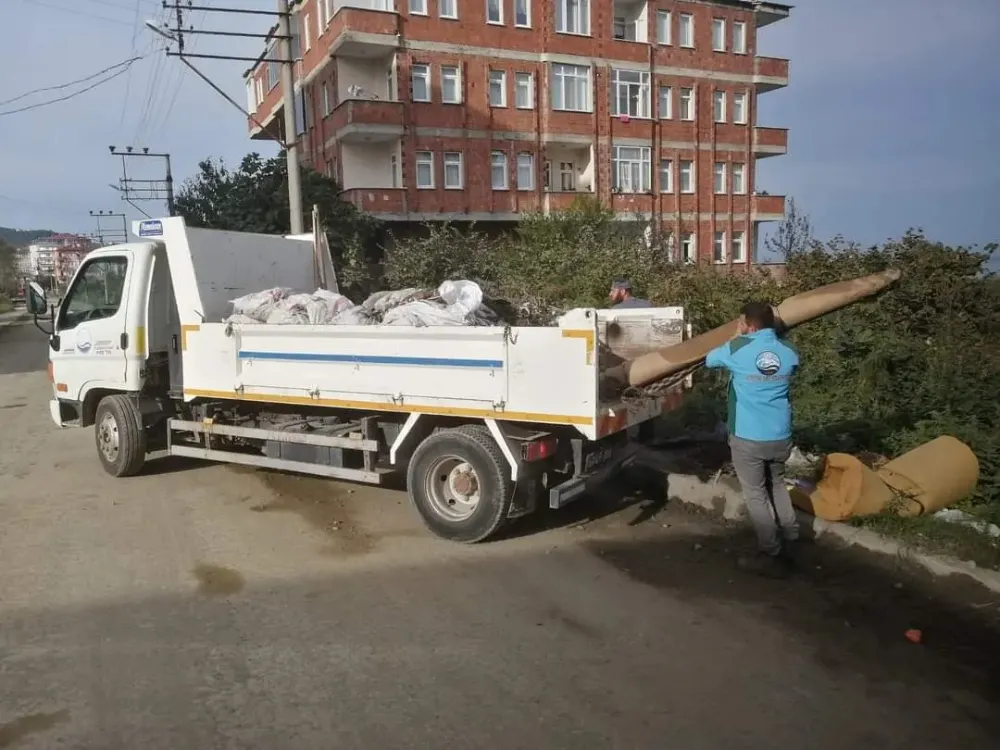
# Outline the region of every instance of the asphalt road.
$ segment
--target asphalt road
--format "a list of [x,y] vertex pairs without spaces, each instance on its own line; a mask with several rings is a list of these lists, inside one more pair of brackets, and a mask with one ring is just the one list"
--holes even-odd
[[[600,498],[520,528],[510,539],[471,548],[439,542],[422,530],[401,493],[330,482],[195,464],[161,463],[133,480],[114,480],[100,471],[90,430],[58,430],[48,421],[45,340],[23,324],[0,332],[0,748],[464,748],[856,748],[996,748],[1000,675],[992,617],[997,603],[956,582],[928,583],[899,568],[843,550],[813,549],[801,576],[787,584],[748,578],[734,570],[733,559],[746,540],[740,533],[667,502],[650,473],[629,477]],[[912,644],[902,636],[910,626],[924,629],[924,644]]]

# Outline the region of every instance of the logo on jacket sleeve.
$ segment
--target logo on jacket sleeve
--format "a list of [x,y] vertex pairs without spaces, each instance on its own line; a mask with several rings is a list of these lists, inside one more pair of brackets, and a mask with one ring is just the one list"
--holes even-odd
[[766,376],[773,376],[781,369],[781,361],[777,354],[771,351],[765,351],[758,354],[755,360],[755,366],[758,371]]

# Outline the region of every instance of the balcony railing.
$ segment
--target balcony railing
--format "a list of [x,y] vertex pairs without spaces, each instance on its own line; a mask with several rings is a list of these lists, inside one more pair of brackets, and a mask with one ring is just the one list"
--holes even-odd
[[390,188],[353,188],[344,191],[340,194],[341,199],[353,205],[360,210],[375,214],[406,214],[406,197],[404,189]]
[[754,217],[783,217],[785,213],[785,196],[757,193],[751,196],[751,212]]
[[754,71],[756,75],[773,78],[787,79],[789,75],[789,59],[757,56],[754,60]]
[[763,127],[755,127],[754,132],[753,143],[755,152],[759,155],[768,155],[783,154],[787,153],[788,145],[788,129],[783,128]]
[[335,133],[350,125],[402,126],[403,103],[394,101],[362,99],[350,99],[341,102],[333,111],[331,115],[331,125]]

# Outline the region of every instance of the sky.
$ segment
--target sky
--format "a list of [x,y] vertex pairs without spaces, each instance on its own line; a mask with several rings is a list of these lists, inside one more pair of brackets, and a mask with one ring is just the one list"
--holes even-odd
[[[760,160],[757,189],[789,196],[810,216],[818,238],[841,235],[868,246],[899,236],[909,228],[922,228],[931,238],[952,244],[981,245],[1000,239],[1000,171],[994,166],[1000,150],[995,134],[1000,107],[1000,74],[995,41],[1000,35],[1000,0],[799,0],[789,18],[759,31],[758,54],[791,58],[789,87],[760,96],[759,125],[790,128],[788,155]],[[134,56],[144,56],[122,75],[80,96],[49,106],[17,113],[5,113],[76,89],[62,89],[0,105],[0,226],[90,233],[97,229],[89,211],[126,212],[130,219],[141,217],[112,187],[121,176],[121,160],[109,154],[111,144],[171,153],[176,183],[194,173],[200,160],[213,155],[235,166],[247,152],[275,153],[273,145],[248,139],[243,116],[163,49],[167,43],[142,25],[144,20],[167,17],[158,0],[1,0],[0,27],[10,30],[0,51],[0,101],[90,75]],[[264,32],[272,18],[193,11],[187,14],[196,28]],[[244,103],[243,62],[196,60],[196,64],[239,103]],[[262,41],[202,36],[188,39],[187,52],[240,55],[258,55]],[[128,176],[146,180],[162,176],[162,162],[151,159],[130,159]],[[275,0],[200,0],[196,5],[273,10]],[[166,213],[162,202],[138,204],[152,215]]]

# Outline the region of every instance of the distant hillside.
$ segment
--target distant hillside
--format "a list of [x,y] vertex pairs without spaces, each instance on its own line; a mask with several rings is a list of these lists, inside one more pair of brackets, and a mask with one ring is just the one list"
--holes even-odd
[[51,230],[22,230],[5,227],[0,227],[0,240],[8,243],[16,247],[24,246],[41,237],[47,237],[56,233]]

